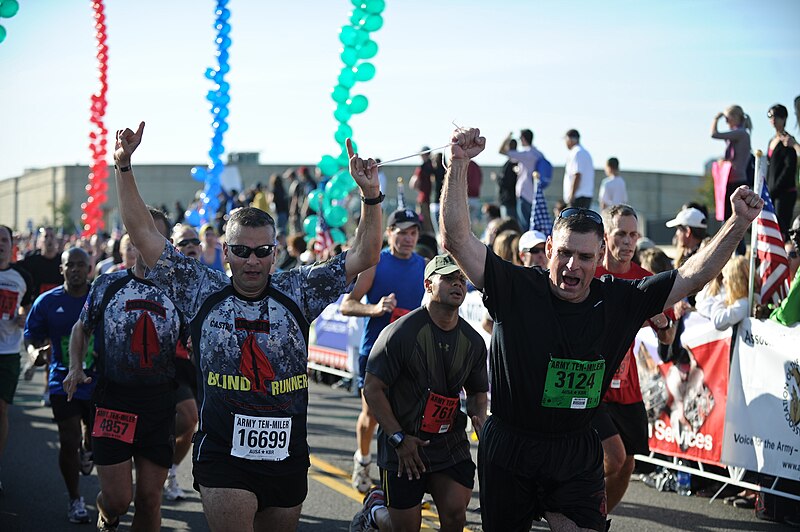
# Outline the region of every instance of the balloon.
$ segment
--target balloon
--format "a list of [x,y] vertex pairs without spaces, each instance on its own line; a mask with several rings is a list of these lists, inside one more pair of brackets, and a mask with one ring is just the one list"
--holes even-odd
[[10,18],[16,15],[19,9],[19,5],[17,0],[3,0],[0,4],[0,17],[6,18]]
[[348,216],[347,209],[339,205],[335,205],[326,210],[323,214],[325,220],[330,227],[337,228],[346,224]]
[[352,46],[354,43],[356,34],[355,29],[351,26],[342,26],[339,37],[340,42],[346,46]]
[[344,103],[349,97],[349,89],[341,85],[337,85],[334,89],[332,93],[332,98],[335,102],[340,103]]
[[348,125],[343,123],[340,123],[337,129],[337,133],[341,133],[345,138],[352,137],[353,132],[352,128]]
[[373,64],[368,62],[364,62],[359,65],[355,73],[355,78],[359,81],[368,81],[374,77],[375,73],[375,68]]
[[349,191],[346,188],[346,183],[338,181],[330,180],[325,187],[325,199],[329,201],[335,201],[344,199],[348,194]]
[[184,218],[186,222],[191,225],[196,227],[200,225],[200,217],[199,213],[196,208],[195,209],[187,210],[184,214]]
[[340,229],[336,228],[332,228],[330,232],[333,240],[334,244],[346,244],[347,240],[345,233]]
[[356,32],[355,46],[358,47],[363,46],[369,39],[369,32],[359,28]]
[[6,30],[1,24],[0,27],[0,43],[2,43],[4,41],[7,34]]
[[337,159],[336,160],[340,166],[345,167],[349,166],[349,157],[345,150],[337,157]]
[[358,57],[361,59],[369,59],[373,57],[377,54],[378,50],[378,44],[371,40],[367,40],[358,50]]
[[348,108],[351,113],[356,114],[364,112],[368,106],[368,100],[365,96],[361,95],[355,95],[349,102]]
[[303,227],[305,234],[309,237],[314,237],[316,234],[316,229],[318,221],[318,215],[309,215],[303,222]]
[[385,8],[385,0],[367,0],[365,8],[366,11],[371,14],[378,14],[382,12]]
[[356,25],[361,25],[362,21],[368,14],[363,10],[359,8],[360,4],[352,12],[349,20],[350,20],[351,24]]
[[347,122],[351,117],[351,113],[349,110],[347,105],[343,104],[339,104],[334,112],[334,117],[340,122]]
[[338,78],[339,85],[343,86],[348,89],[354,85],[356,80],[356,76],[351,67],[345,67],[341,72]]
[[199,166],[195,166],[190,170],[191,175],[196,181],[203,182],[206,180],[207,172],[205,168]]
[[318,165],[317,165],[322,173],[329,176],[334,174],[339,170],[339,166],[335,158],[329,155],[324,155]]
[[340,55],[342,62],[346,65],[351,67],[354,66],[358,59],[358,53],[354,47],[350,46],[346,46],[343,50]]
[[337,144],[344,145],[347,137],[343,135],[337,130],[338,131],[334,134],[334,138],[337,143]]
[[316,189],[308,194],[308,206],[315,211],[320,211],[320,205],[324,196],[324,192],[320,189]]
[[383,18],[378,14],[370,14],[365,20],[363,24],[363,28],[368,31],[371,32],[379,30],[383,25]]

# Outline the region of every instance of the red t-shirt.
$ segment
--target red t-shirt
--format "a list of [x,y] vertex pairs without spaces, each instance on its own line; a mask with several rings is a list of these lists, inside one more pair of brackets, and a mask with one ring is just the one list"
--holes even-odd
[[[612,378],[611,384],[603,398],[607,402],[623,404],[634,404],[642,401],[643,399],[640,387],[637,364],[633,351],[633,345],[631,345],[623,360]],[[633,262],[631,267],[627,273],[621,274],[613,274],[605,269],[602,265],[598,265],[595,274],[596,278],[609,274],[620,279],[635,280],[654,275]]]

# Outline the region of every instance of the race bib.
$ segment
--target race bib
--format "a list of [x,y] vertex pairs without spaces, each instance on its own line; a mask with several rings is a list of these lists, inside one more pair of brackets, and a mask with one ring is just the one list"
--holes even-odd
[[290,439],[292,419],[288,417],[273,418],[236,414],[232,439],[231,456],[252,460],[282,461],[290,455],[288,451]]
[[598,406],[605,367],[605,360],[586,361],[567,359],[553,359],[549,361],[541,406],[553,408],[586,409]]
[[92,432],[93,437],[111,438],[129,444],[133,443],[138,417],[136,414],[122,412],[97,407]]
[[457,411],[459,407],[459,397],[447,397],[429,391],[428,399],[425,406],[421,426],[422,431],[434,434],[440,434],[448,432],[452,426]]

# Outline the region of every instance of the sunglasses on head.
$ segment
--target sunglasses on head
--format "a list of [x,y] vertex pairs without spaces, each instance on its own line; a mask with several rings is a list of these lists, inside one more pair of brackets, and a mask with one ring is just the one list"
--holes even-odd
[[277,245],[273,244],[267,244],[255,247],[255,248],[244,245],[239,245],[229,244],[228,247],[235,256],[246,259],[250,257],[251,253],[255,253],[257,258],[264,258],[272,254]]
[[593,221],[602,226],[603,224],[602,217],[596,212],[592,210],[583,208],[575,207],[569,207],[564,209],[563,209],[559,215],[559,218],[569,218],[575,216],[583,216]]
[[188,245],[190,245],[199,246],[201,242],[200,239],[196,238],[190,238],[179,241],[176,245],[176,247],[184,247]]
[[536,255],[542,253],[544,253],[544,247],[537,247],[539,246],[532,248],[523,249],[523,252],[527,252],[533,254],[531,255]]

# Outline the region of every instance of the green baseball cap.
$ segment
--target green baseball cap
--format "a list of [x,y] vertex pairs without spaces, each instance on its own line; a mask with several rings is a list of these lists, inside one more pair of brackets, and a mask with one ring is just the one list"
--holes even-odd
[[436,256],[427,263],[424,273],[425,280],[434,274],[446,275],[461,270],[453,258],[450,254],[442,254]]

